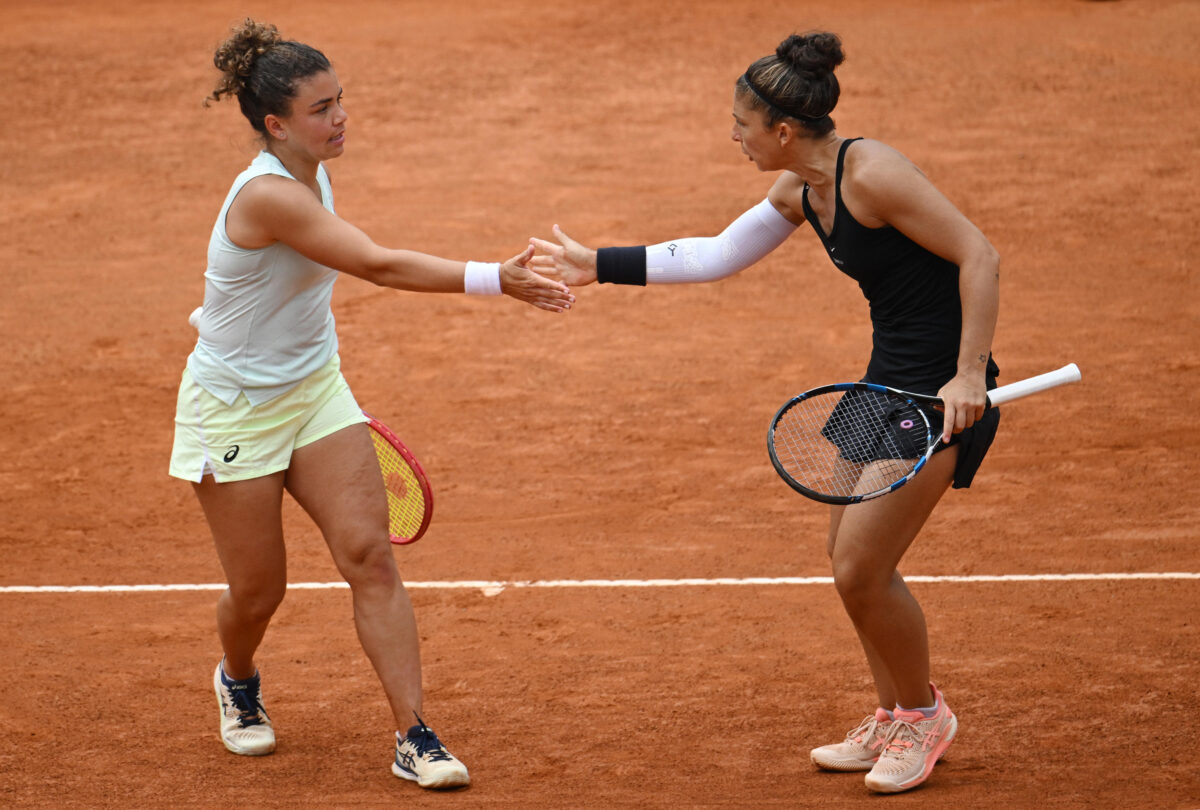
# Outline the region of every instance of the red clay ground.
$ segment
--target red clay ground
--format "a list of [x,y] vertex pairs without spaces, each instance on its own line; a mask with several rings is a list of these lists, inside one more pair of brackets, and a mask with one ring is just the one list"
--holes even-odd
[[[1003,256],[1002,310],[995,349],[1006,382],[1077,361],[1085,384],[1011,406],[974,489],[950,494],[902,567],[907,575],[1198,571],[1196,486],[1197,180],[1200,4],[1159,0],[842,1],[838,4],[418,2],[117,4],[7,0],[0,67],[10,90],[0,175],[4,299],[0,299],[3,459],[0,469],[0,585],[218,583],[222,575],[190,488],[166,475],[176,383],[193,338],[185,316],[200,301],[207,234],[228,184],[255,148],[234,104],[200,107],[215,79],[210,54],[230,24],[251,13],[332,56],[351,112],[348,153],[331,165],[340,213],[383,243],[462,258],[504,259],[555,223],[593,245],[716,233],[770,186],[727,139],[732,80],[794,29],[831,28],[846,42],[838,131],[881,138],[907,153],[988,234]],[[1,676],[10,688],[0,711],[0,805],[17,807],[734,806],[1200,807],[1195,701],[1200,583],[1196,580],[914,584],[930,622],[935,674],[963,723],[959,739],[924,789],[888,799],[867,796],[860,777],[814,772],[806,749],[839,736],[872,705],[866,666],[829,585],[412,592],[423,632],[428,718],[473,771],[468,792],[431,796],[387,773],[390,728],[381,694],[353,635],[346,590],[292,592],[260,655],[281,746],[273,757],[253,761],[227,755],[217,740],[208,683],[217,655],[212,592],[112,594],[0,593]],[[719,284],[682,288],[580,289],[577,310],[560,318],[502,301],[397,294],[344,278],[335,297],[344,368],[358,398],[412,445],[435,483],[438,510],[427,538],[395,553],[408,581],[825,576],[824,511],[778,482],[763,452],[766,423],[785,398],[812,384],[857,376],[870,348],[865,306],[855,286],[831,267],[803,231],[757,267]],[[288,504],[292,582],[337,579],[312,525]]]

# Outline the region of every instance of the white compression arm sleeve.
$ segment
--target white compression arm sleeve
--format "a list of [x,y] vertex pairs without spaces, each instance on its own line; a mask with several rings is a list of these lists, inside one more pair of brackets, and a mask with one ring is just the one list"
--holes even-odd
[[718,237],[692,237],[646,246],[646,283],[690,283],[714,281],[729,276],[750,266],[779,246],[797,227],[785,218],[767,198],[733,221]]

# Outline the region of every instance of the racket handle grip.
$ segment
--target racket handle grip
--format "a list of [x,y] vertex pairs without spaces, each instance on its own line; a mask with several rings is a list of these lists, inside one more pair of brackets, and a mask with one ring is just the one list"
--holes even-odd
[[1081,373],[1076,363],[1070,363],[1062,368],[1033,377],[993,389],[988,396],[989,407],[994,406],[1034,394],[1062,385],[1081,381]]

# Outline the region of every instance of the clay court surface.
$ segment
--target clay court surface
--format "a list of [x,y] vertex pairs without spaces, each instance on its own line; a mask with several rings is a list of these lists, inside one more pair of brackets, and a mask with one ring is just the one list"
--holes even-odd
[[[316,2],[100,3],[5,0],[1,65],[9,100],[0,142],[2,459],[0,463],[1,805],[8,807],[924,807],[1200,807],[1197,449],[1197,253],[1200,5],[1193,2],[1046,0],[771,2]],[[267,759],[234,758],[219,744],[210,677],[218,657],[213,590],[53,592],[17,586],[218,585],[224,580],[191,488],[166,476],[176,387],[194,335],[185,318],[201,300],[207,236],[229,184],[257,148],[234,103],[201,108],[216,79],[210,54],[229,27],[248,13],[324,50],[335,62],[350,116],[346,154],[331,165],[339,212],[382,243],[464,259],[503,260],[556,223],[593,246],[716,234],[770,187],[728,139],[733,80],[793,30],[834,29],[846,43],[838,132],[880,138],[909,155],[985,232],[1003,255],[1001,316],[994,349],[1005,383],[1076,361],[1085,382],[1007,407],[996,443],[971,490],[950,492],[902,566],[929,619],[934,677],[962,722],[958,739],[924,788],[891,799],[867,795],[861,776],[816,773],[806,751],[837,739],[875,705],[866,665],[832,585],[824,552],[826,508],[793,494],[772,471],[763,444],[770,416],[789,396],[815,384],[859,377],[870,349],[866,304],[805,228],[755,268],[715,285],[579,289],[576,310],[558,317],[507,301],[399,294],[344,277],[334,294],[344,370],[359,399],[413,447],[434,483],[437,513],[425,539],[395,551],[422,628],[427,718],[473,773],[469,791],[432,795],[389,774],[392,725],[381,692],[354,635],[347,589],[294,589],[287,598],[258,657],[280,747]],[[338,576],[313,525],[287,502],[291,583],[336,583]],[[776,580],[760,584],[677,584],[719,578]]]

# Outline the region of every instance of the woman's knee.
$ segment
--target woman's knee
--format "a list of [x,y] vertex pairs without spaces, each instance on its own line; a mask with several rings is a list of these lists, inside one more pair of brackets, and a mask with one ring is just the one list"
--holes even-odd
[[286,593],[286,582],[257,588],[231,586],[227,592],[227,598],[239,620],[245,623],[258,623],[268,621],[274,614],[282,602]]
[[886,593],[895,571],[880,571],[866,560],[836,554],[833,559],[833,574],[835,587],[848,612],[853,615],[857,610],[878,602],[879,598]]
[[363,588],[395,588],[400,582],[394,556],[389,542],[372,539],[345,545],[338,557],[338,568],[352,589]]

